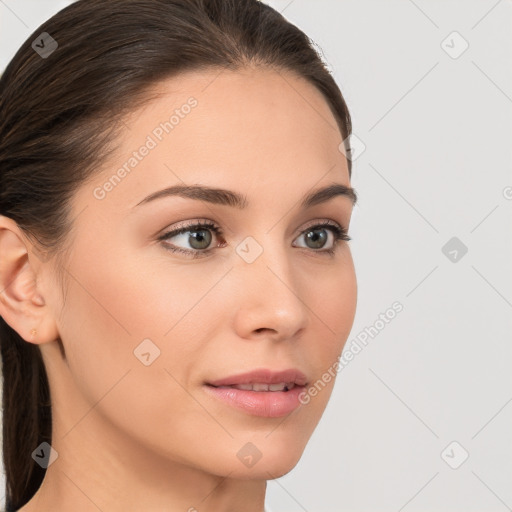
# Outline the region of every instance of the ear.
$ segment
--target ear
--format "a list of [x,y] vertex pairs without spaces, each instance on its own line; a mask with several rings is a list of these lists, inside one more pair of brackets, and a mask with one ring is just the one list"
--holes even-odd
[[15,221],[7,217],[0,215],[0,315],[10,327],[14,329],[25,341],[38,344],[54,341],[59,335],[52,311],[46,304],[43,294],[38,290],[36,262],[33,256],[30,260],[28,251],[30,243]]

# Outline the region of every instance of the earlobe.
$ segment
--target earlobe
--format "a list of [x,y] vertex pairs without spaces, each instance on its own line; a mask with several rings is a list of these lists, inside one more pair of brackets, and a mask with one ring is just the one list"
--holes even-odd
[[22,233],[18,225],[11,219],[0,215],[0,315],[25,341],[38,344],[48,342],[57,338],[58,334],[52,314],[47,306],[43,296],[37,288],[37,275],[28,258],[28,249]]

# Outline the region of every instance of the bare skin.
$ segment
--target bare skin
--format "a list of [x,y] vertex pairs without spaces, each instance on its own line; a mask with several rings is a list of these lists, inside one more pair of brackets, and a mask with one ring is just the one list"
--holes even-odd
[[[341,194],[303,210],[299,203],[305,194],[334,183],[350,186],[347,162],[339,148],[342,138],[326,100],[311,84],[288,73],[259,69],[190,73],[159,83],[158,90],[166,93],[128,117],[119,148],[90,183],[83,184],[74,197],[72,242],[66,258],[65,289],[57,285],[55,264],[35,257],[31,243],[12,220],[0,216],[0,244],[1,276],[0,315],[28,342],[40,346],[49,377],[53,412],[52,448],[58,453],[37,493],[20,512],[165,511],[263,512],[267,480],[285,475],[296,465],[330,398],[334,378],[311,401],[284,417],[271,418],[256,416],[232,407],[205,392],[204,382],[258,368],[302,370],[311,384],[320,379],[339,357],[352,327],[356,307],[357,285],[350,247],[343,239],[333,245],[334,233],[327,228],[324,248],[307,246],[307,229],[326,220],[348,229],[353,206],[350,197]],[[232,190],[245,196],[248,204],[244,209],[179,196],[163,197],[138,205],[147,195],[176,184],[201,185]],[[211,231],[211,252],[196,258],[166,249],[170,246],[201,253],[190,242],[190,232],[159,241],[159,235],[195,221],[211,221],[222,229],[222,236]],[[152,133],[157,144],[114,186],[104,185]],[[192,97],[198,102],[171,130],[158,141],[153,130]],[[133,352],[147,338],[159,349],[161,354],[146,367]],[[263,250],[250,264],[235,249],[250,236]],[[242,463],[237,454],[250,441],[263,456],[252,468]],[[334,246],[334,254],[322,252]]]

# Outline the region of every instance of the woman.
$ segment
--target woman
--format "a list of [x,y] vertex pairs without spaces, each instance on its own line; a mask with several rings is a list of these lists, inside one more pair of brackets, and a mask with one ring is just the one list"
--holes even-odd
[[8,511],[129,511],[197,510],[263,512],[267,480],[283,476],[296,465],[330,398],[340,355],[355,318],[357,287],[347,231],[356,195],[350,184],[350,115],[339,89],[306,35],[270,7],[255,0],[80,0],[59,12],[35,31],[11,61],[0,80],[0,334],[3,371],[3,451]]

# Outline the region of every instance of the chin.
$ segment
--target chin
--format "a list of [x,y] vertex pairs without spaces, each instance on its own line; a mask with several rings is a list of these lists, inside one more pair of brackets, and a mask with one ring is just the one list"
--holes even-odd
[[232,457],[225,457],[222,470],[217,463],[216,469],[218,473],[220,468],[224,476],[229,476],[230,478],[268,480],[278,478],[290,472],[297,464],[302,456],[305,446],[304,442],[282,442],[278,435],[272,443],[272,433],[266,440],[262,441],[258,444],[257,440],[244,444],[242,448],[237,448],[237,455],[234,461]]
[[226,473],[221,476],[243,480],[270,480],[279,478],[285,475],[294,469],[300,457],[293,461],[287,461],[271,462],[269,461],[263,462],[263,458],[251,468],[240,467],[240,465],[235,465],[235,467],[230,467]]

